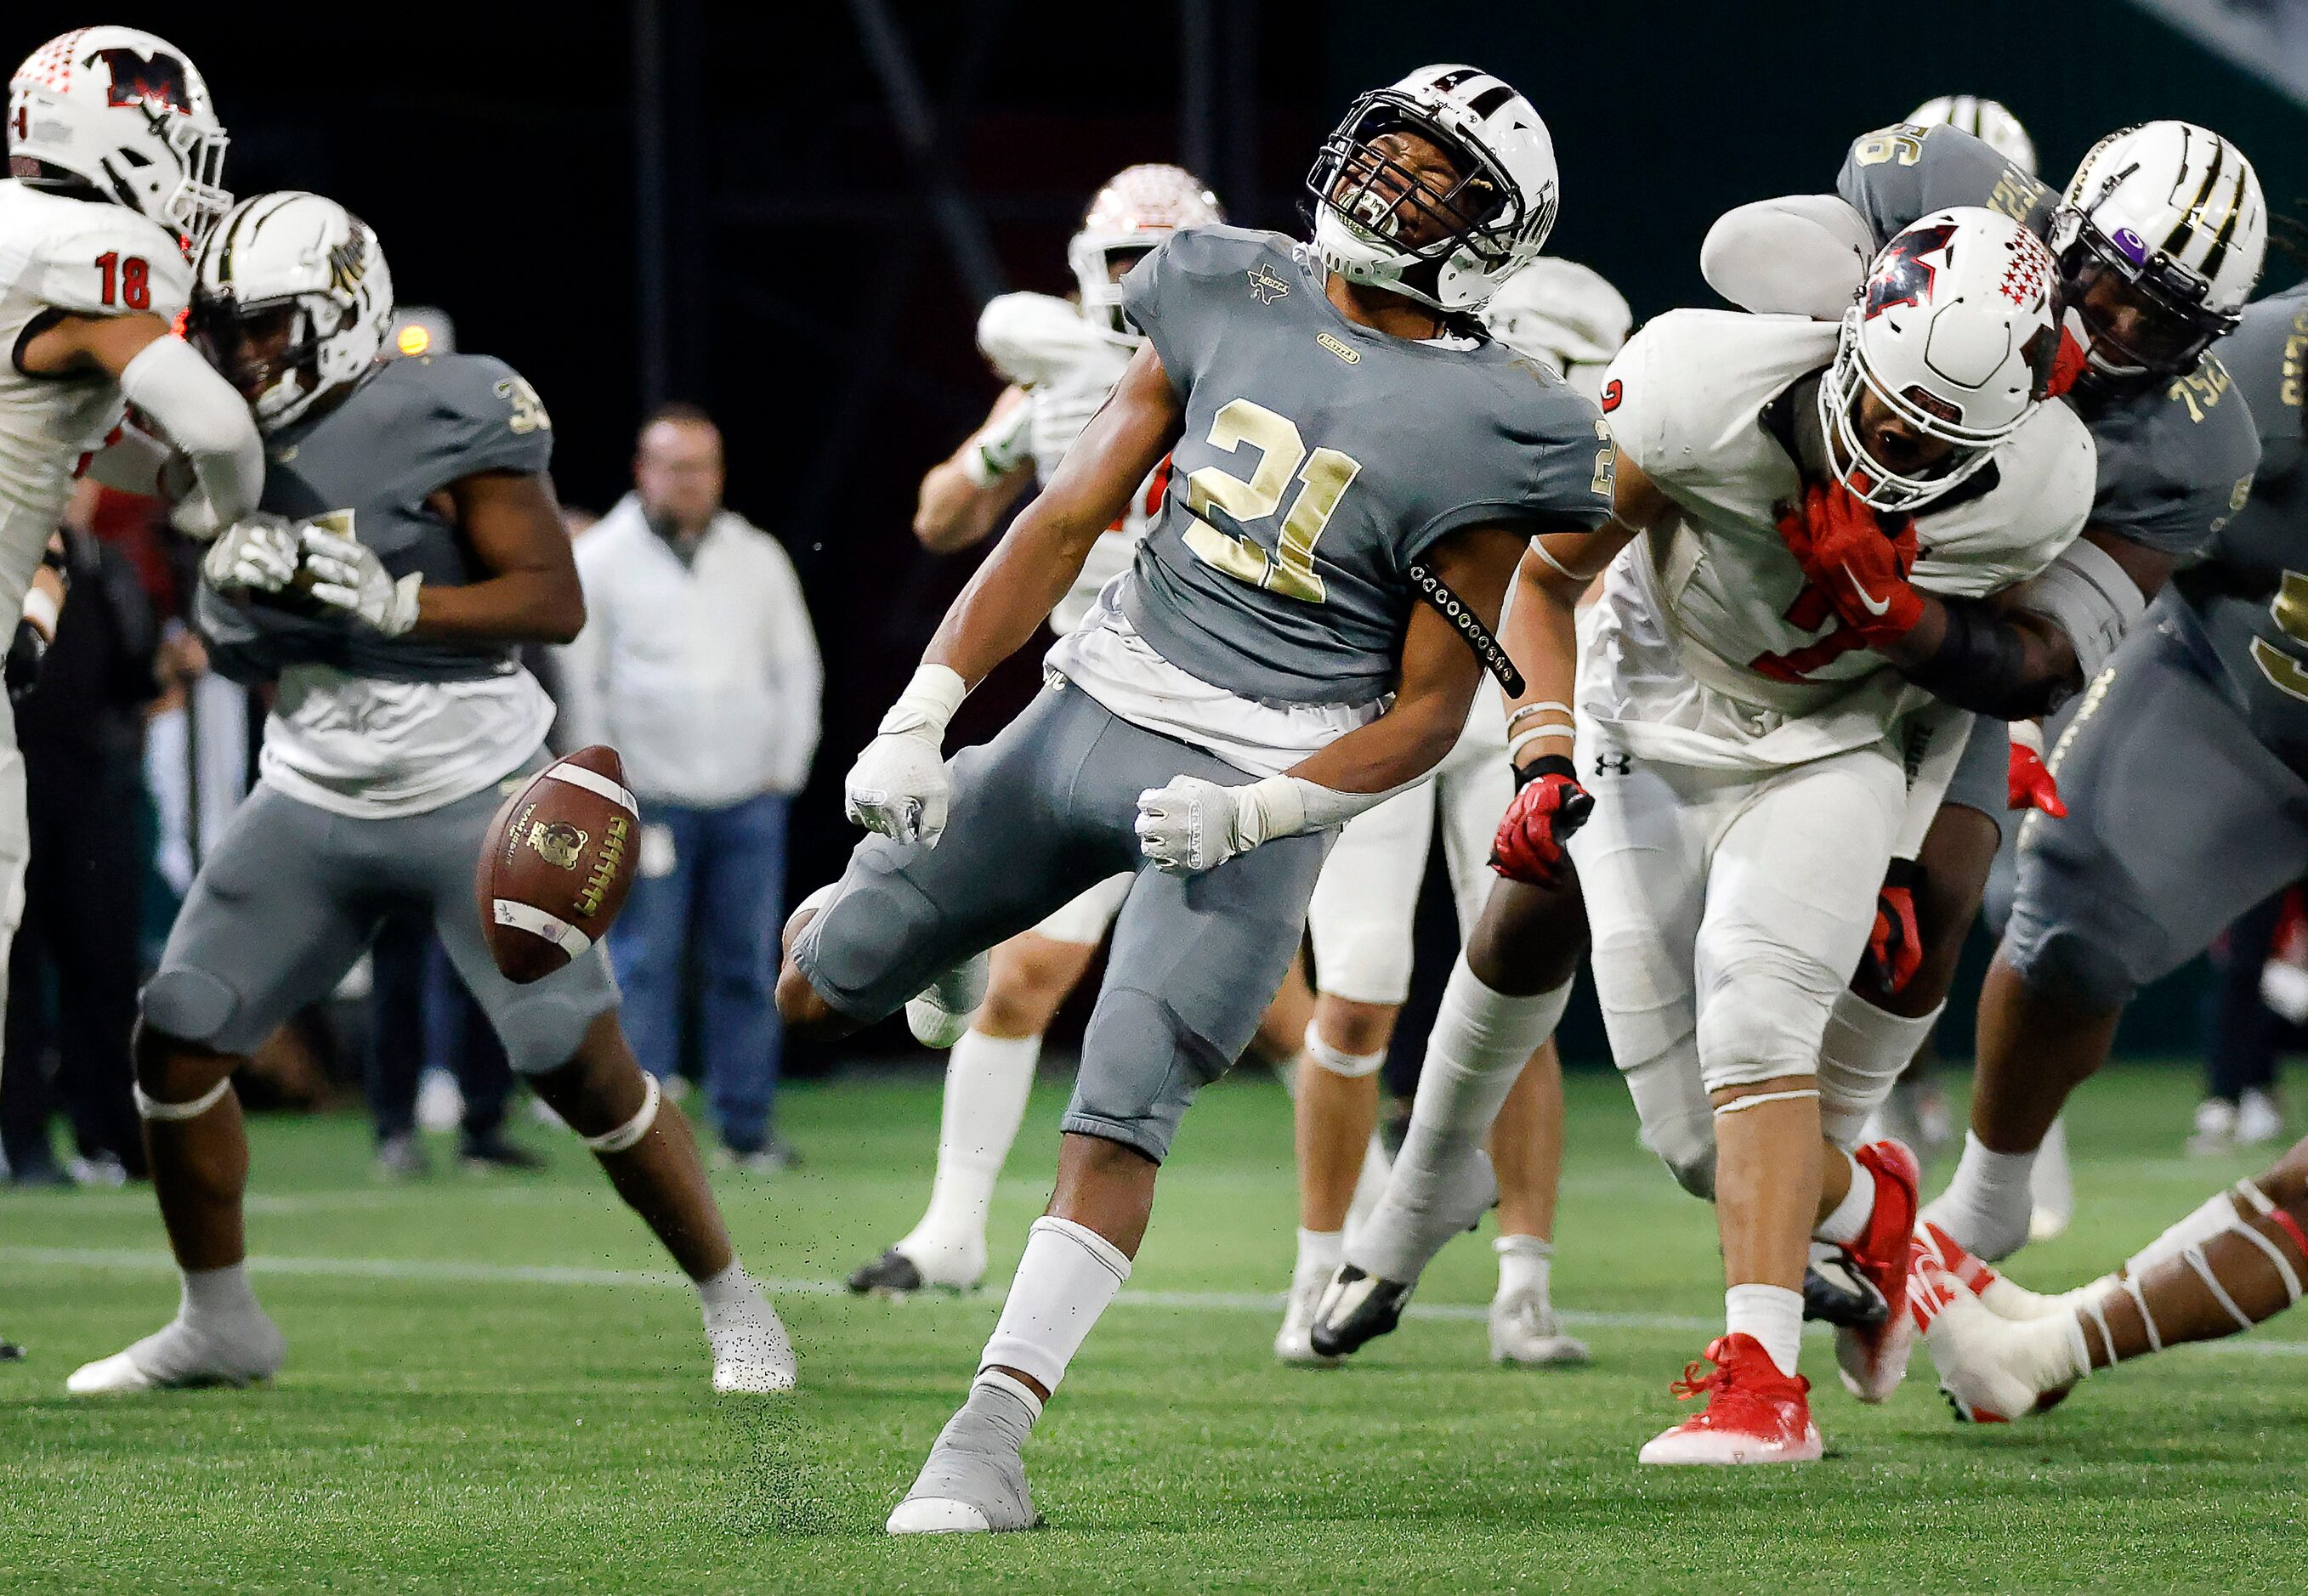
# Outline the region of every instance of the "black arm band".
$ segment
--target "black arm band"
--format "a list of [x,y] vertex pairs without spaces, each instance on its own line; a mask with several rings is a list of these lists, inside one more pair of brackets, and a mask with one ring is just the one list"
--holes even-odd
[[1525,681],[1510,656],[1482,621],[1444,581],[1423,562],[1413,562],[1406,568],[1415,592],[1451,623],[1485,666],[1511,696],[1520,697],[1525,691]]
[[2010,620],[1985,606],[1961,601],[1942,600],[1947,624],[1940,645],[1928,659],[1903,669],[1904,676],[1951,705],[2000,720],[2032,718],[2050,712],[2069,696],[2071,690],[2064,677],[2046,677],[2032,673],[2024,635]]

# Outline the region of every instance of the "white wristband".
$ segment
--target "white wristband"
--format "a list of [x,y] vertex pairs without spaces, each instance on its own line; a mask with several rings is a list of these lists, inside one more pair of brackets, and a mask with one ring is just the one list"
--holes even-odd
[[883,717],[878,728],[880,734],[926,734],[930,741],[940,742],[952,718],[969,690],[960,676],[948,666],[926,662],[917,668],[908,686]]
[[1511,740],[1506,751],[1511,764],[1524,748],[1534,742],[1552,738],[1568,741],[1575,739],[1575,726],[1569,723],[1549,722],[1518,735]]
[[35,585],[27,589],[22,604],[22,612],[23,618],[31,622],[47,640],[53,641],[61,613],[57,601],[52,594]]

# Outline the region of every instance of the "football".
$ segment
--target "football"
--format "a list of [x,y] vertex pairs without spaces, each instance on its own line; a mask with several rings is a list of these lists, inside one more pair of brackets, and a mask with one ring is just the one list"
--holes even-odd
[[584,953],[605,934],[624,902],[634,871],[640,822],[636,800],[624,785],[621,760],[614,749],[596,744],[555,760],[520,786],[494,817],[476,871],[476,896],[484,931],[498,970],[513,982],[526,983],[545,978]]

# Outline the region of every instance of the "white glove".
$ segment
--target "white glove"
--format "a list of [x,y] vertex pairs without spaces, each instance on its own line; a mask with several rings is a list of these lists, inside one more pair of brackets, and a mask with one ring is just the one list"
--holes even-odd
[[941,749],[946,726],[968,689],[960,676],[946,666],[926,664],[918,668],[908,688],[884,716],[874,737],[861,752],[845,779],[845,810],[849,820],[900,842],[934,847],[946,825],[952,789]]
[[386,636],[400,636],[411,629],[418,616],[421,573],[412,573],[394,580],[373,549],[353,538],[308,524],[300,528],[305,563],[314,578],[310,592],[315,601],[349,614]]
[[212,588],[228,592],[241,590],[276,594],[287,586],[298,570],[300,546],[297,530],[281,517],[262,513],[245,518],[223,532],[210,546],[202,561],[202,576]]
[[1207,871],[1265,840],[1262,835],[1246,835],[1244,799],[1248,787],[1223,785],[1195,776],[1181,775],[1166,786],[1141,793],[1135,826],[1143,854],[1159,868],[1177,875]]

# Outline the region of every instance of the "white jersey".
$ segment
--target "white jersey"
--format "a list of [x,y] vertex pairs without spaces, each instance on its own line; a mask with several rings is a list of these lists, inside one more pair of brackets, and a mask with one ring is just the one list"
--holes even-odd
[[[1025,390],[1026,400],[1006,423],[1005,439],[1021,440],[1034,461],[1038,485],[1048,484],[1066,453],[1119,382],[1135,350],[1092,324],[1070,302],[1047,296],[1017,292],[990,301],[978,323],[980,349],[1001,374]],[[1167,468],[1157,468],[1123,515],[1094,545],[1076,581],[1055,608],[1051,619],[1053,629],[1063,634],[1080,627],[1106,583],[1127,570],[1161,500]]]
[[[1796,317],[1680,309],[1648,323],[1609,367],[1604,402],[1617,445],[1675,505],[1677,513],[1621,553],[1584,634],[1579,710],[1611,740],[1639,756],[1702,767],[1762,769],[1805,762],[1886,740],[1906,717],[1939,706],[1841,624],[1807,582],[1776,528],[1778,517],[1803,492],[1791,441],[1819,434],[1806,377],[1824,370],[1834,357],[1838,325]],[[2089,433],[2065,405],[2041,405],[1978,475],[1916,517],[1920,553],[1910,579],[1918,588],[1950,597],[1981,598],[2041,572],[2080,531],[2091,506],[2097,459]]]
[[172,322],[188,305],[193,275],[175,240],[155,223],[125,206],[63,198],[8,180],[0,182],[0,348],[8,356],[0,360],[0,616],[14,617],[86,455],[102,447],[123,416],[124,404],[114,379],[102,373],[66,378],[39,378],[22,373],[12,356],[37,322],[56,312],[102,316],[144,311]]

